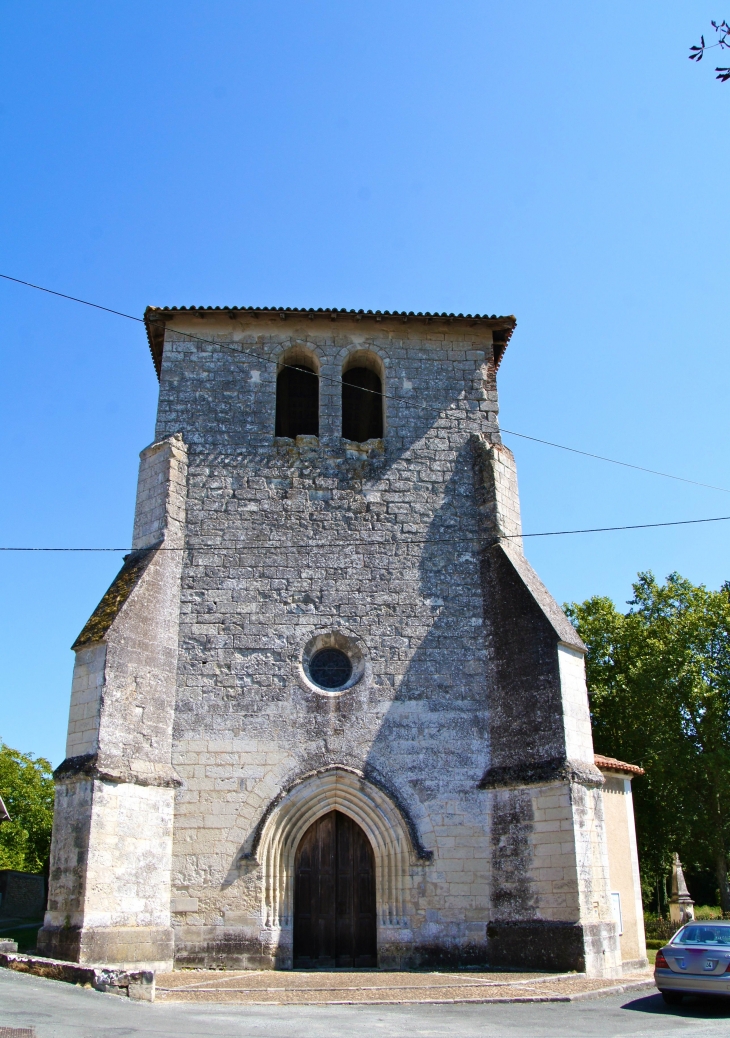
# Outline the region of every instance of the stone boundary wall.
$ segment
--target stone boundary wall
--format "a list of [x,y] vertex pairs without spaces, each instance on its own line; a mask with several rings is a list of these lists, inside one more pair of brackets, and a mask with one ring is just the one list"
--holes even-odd
[[16,870],[0,870],[0,918],[37,918],[43,915],[46,901],[46,880],[44,875]]
[[145,970],[129,971],[98,966],[84,966],[74,963],[54,959],[9,953],[0,953],[0,967],[85,987],[91,987],[97,991],[120,995],[135,1000],[152,1002],[155,998],[155,972]]

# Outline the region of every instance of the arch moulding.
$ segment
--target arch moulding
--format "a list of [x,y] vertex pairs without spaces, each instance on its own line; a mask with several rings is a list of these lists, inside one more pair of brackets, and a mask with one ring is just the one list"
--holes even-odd
[[378,922],[384,926],[399,926],[404,924],[404,902],[411,864],[430,861],[430,853],[414,845],[408,823],[399,808],[387,794],[355,770],[343,767],[333,767],[303,777],[281,794],[270,807],[259,826],[250,855],[261,864],[263,875],[263,921],[266,928],[290,928],[293,924],[294,868],[296,849],[301,838],[312,823],[332,810],[338,810],[352,818],[366,833],[374,853],[376,869],[376,891]]

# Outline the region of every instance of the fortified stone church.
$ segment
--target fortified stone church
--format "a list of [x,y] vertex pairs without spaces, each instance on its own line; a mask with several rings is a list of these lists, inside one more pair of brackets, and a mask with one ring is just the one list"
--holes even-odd
[[39,948],[62,959],[164,969],[177,965],[248,967],[396,967],[483,964],[617,974],[625,962],[645,962],[629,774],[640,769],[594,758],[581,640],[524,557],[514,459],[499,437],[496,374],[515,324],[512,317],[208,307],[148,309],[145,316],[160,392],[155,442],[142,451],[132,551],[77,640],[66,759],[58,769],[49,900]]

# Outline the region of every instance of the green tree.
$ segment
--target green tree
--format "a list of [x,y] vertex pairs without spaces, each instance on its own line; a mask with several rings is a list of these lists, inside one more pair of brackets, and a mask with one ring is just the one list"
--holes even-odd
[[672,573],[661,586],[651,573],[639,573],[629,611],[622,615],[608,598],[595,597],[567,609],[588,650],[587,671],[596,751],[642,765],[647,773],[635,788],[637,829],[644,872],[663,877],[670,868],[671,853],[677,849],[685,861],[712,868],[717,876],[723,912],[730,914],[730,886],[728,882],[728,857],[730,850],[730,585],[714,592]]
[[0,823],[0,867],[36,873],[46,871],[49,859],[54,798],[54,788],[51,765],[46,759],[21,753],[0,742],[0,793],[11,819]]

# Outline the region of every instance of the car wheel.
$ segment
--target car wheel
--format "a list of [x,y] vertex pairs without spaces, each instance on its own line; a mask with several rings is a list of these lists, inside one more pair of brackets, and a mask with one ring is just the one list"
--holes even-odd
[[663,991],[661,992],[663,1000],[666,1004],[675,1006],[681,1004],[683,1000],[683,995],[681,992],[671,991]]

